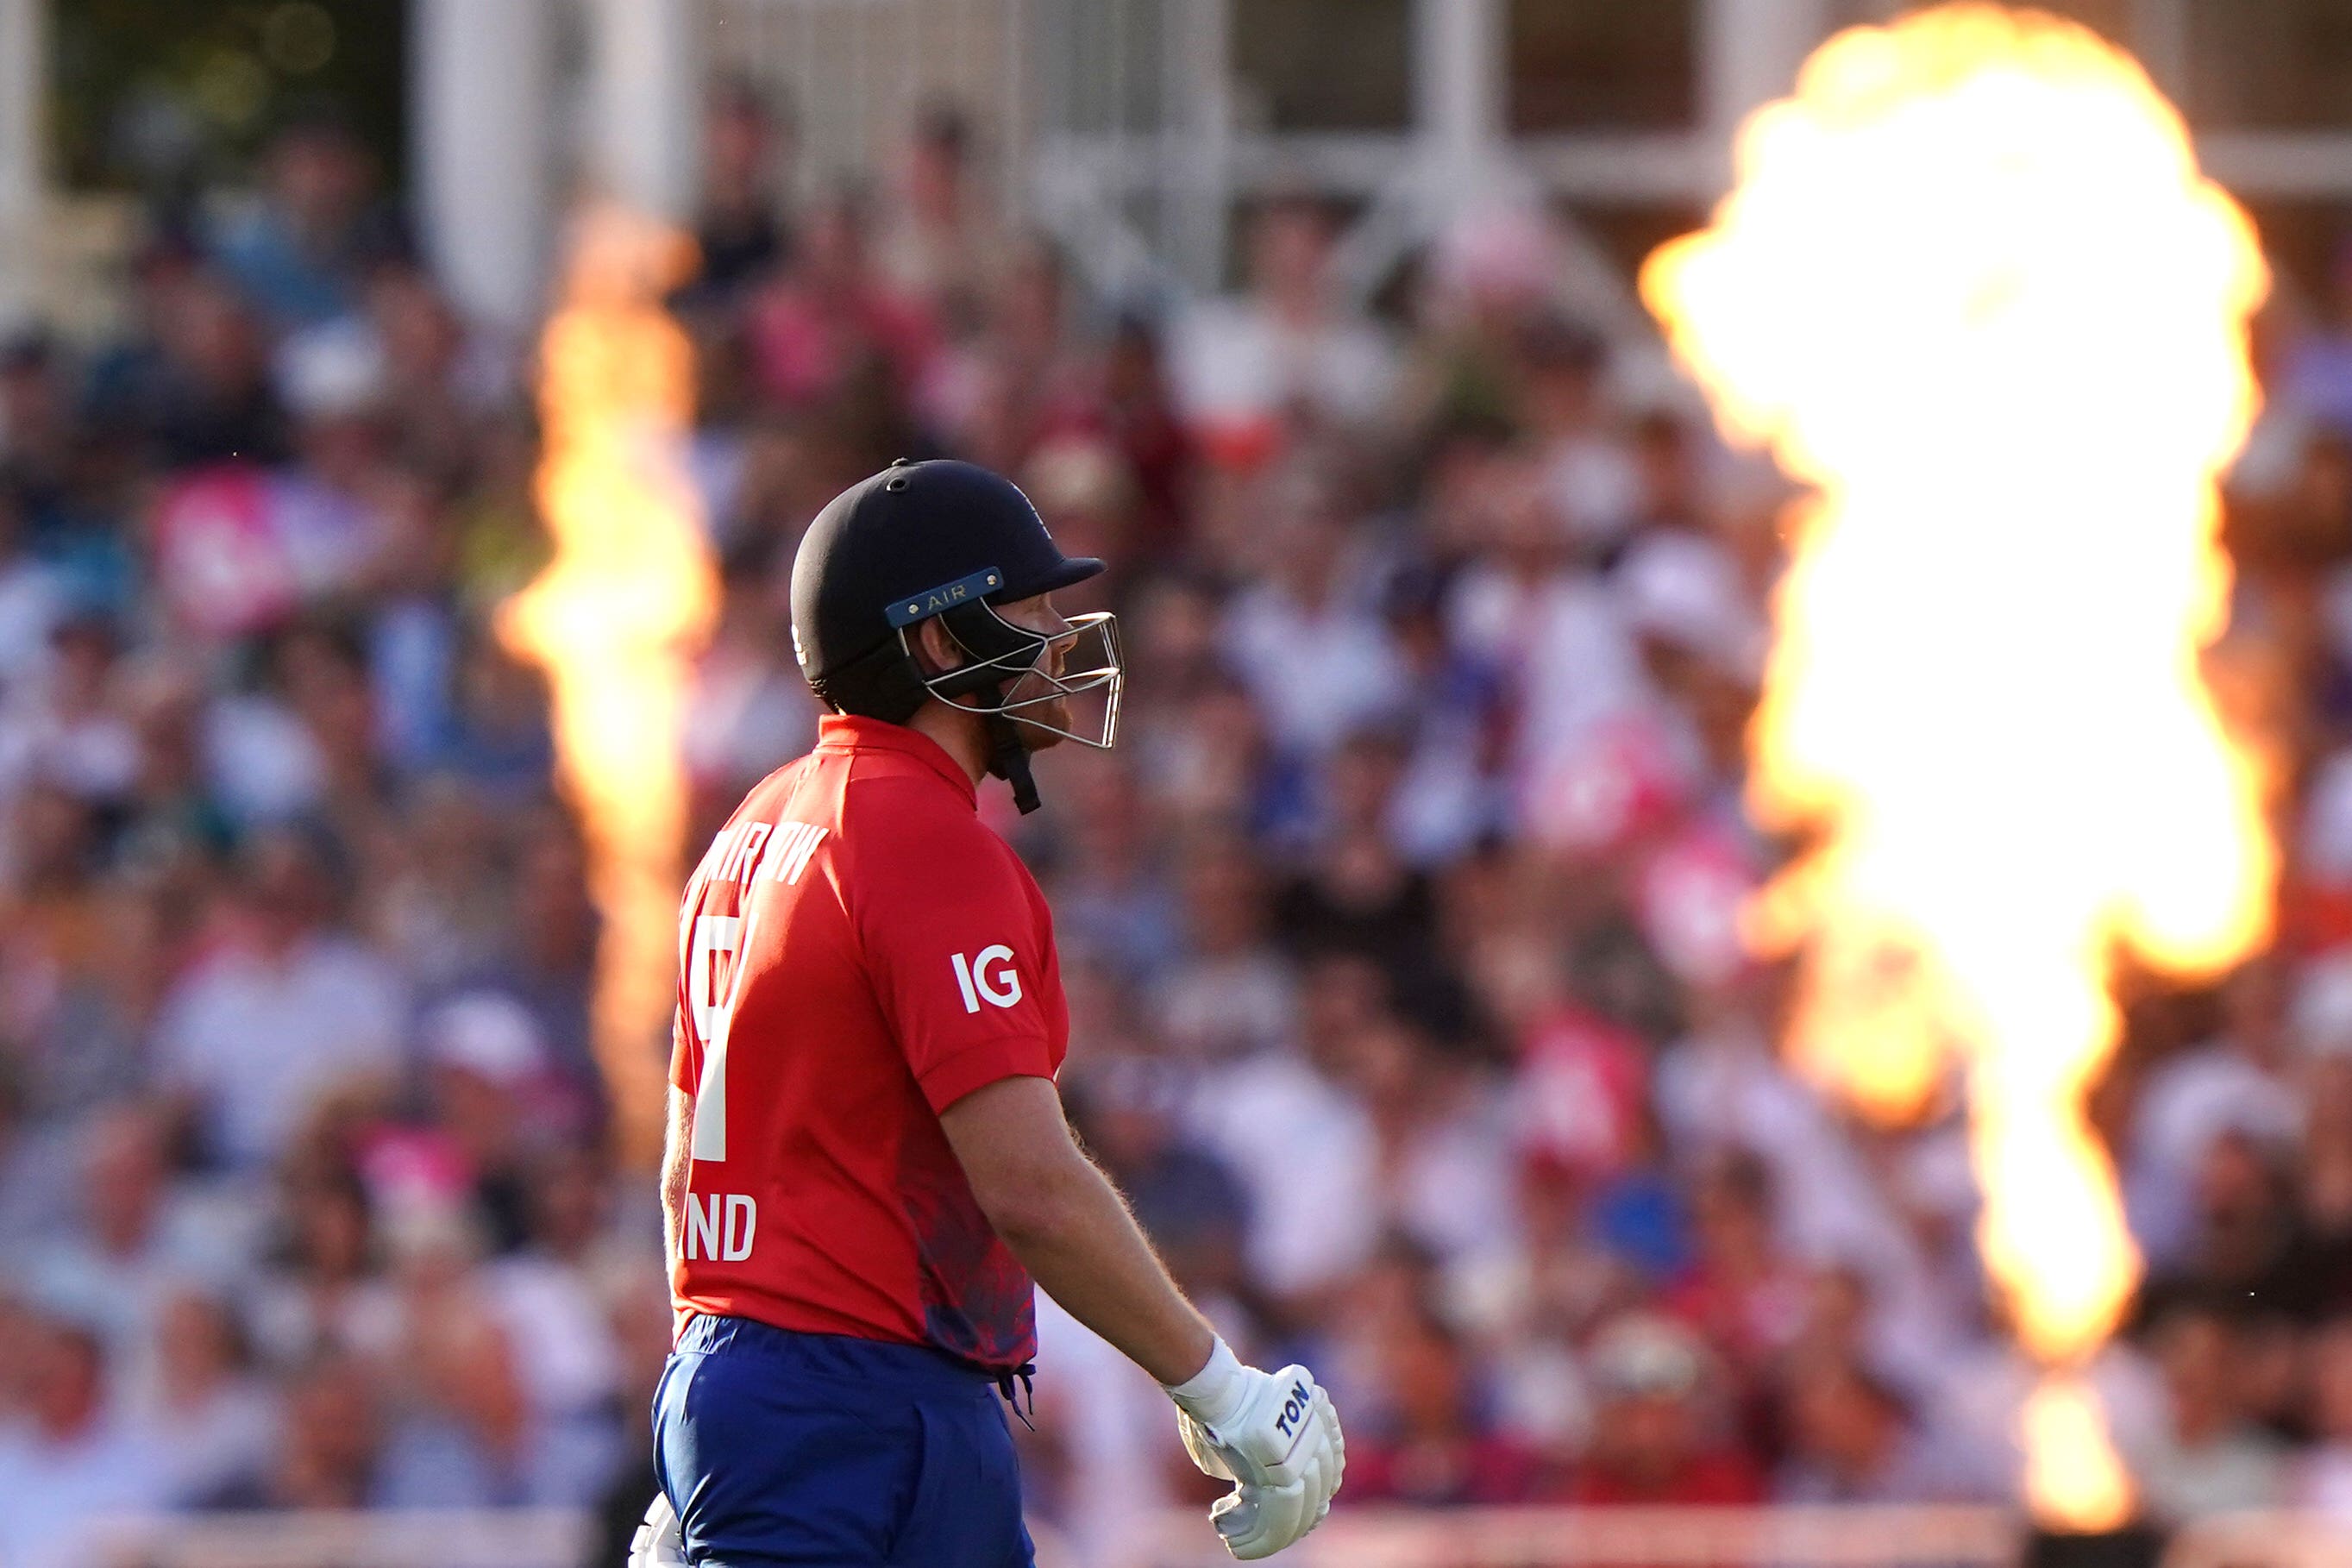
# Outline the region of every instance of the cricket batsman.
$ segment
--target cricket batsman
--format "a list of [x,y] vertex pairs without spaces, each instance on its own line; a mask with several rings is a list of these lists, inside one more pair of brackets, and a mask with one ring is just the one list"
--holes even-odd
[[[677,1333],[654,1405],[658,1497],[632,1552],[634,1565],[1020,1568],[1033,1563],[1005,1406],[1033,1369],[1034,1282],[1166,1387],[1188,1452],[1207,1474],[1236,1483],[1211,1517],[1234,1558],[1263,1559],[1301,1538],[1324,1516],[1344,1470],[1343,1437],[1330,1400],[1303,1366],[1270,1373],[1244,1365],[1178,1290],[1113,1187],[1073,1141],[1055,1087],[1069,1029],[1049,910],[1024,863],[975,813],[981,777],[1004,777],[1024,813],[1037,805],[1029,753],[1065,740],[1111,746],[1123,677],[1111,615],[1060,616],[1051,595],[1102,571],[1099,560],[1063,557],[1024,495],[1006,479],[964,462],[899,462],[836,497],[811,524],[793,567],[793,637],[802,671],[826,707],[814,749],[756,785],[718,836],[685,889],[663,1203]],[[1101,654],[1088,668],[1065,669],[1082,641]],[[1082,731],[1071,698],[1100,704]]]

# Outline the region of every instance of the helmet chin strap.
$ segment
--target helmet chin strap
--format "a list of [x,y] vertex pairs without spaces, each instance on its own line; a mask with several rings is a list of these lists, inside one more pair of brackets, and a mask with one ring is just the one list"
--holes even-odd
[[[1025,816],[1037,810],[1041,804],[1031,767],[1030,752],[1020,736],[1018,724],[1000,712],[986,715],[984,722],[989,743],[988,773],[1004,780],[1011,785],[1013,798],[1019,814]],[[991,685],[983,692],[992,708],[1003,702],[1001,685]]]

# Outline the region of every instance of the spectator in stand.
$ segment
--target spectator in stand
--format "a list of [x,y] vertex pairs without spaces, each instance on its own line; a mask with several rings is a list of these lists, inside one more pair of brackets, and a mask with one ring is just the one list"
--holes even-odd
[[1383,615],[1403,670],[1403,695],[1394,720],[1408,753],[1387,810],[1387,827],[1401,855],[1421,866],[1458,860],[1480,842],[1498,836],[1509,820],[1509,804],[1500,774],[1509,721],[1506,692],[1496,667],[1450,642],[1444,616],[1446,584],[1441,574],[1424,565],[1402,570],[1390,585]]
[[92,874],[100,847],[100,816],[88,802],[47,783],[26,789],[8,810],[6,924],[0,928],[0,976],[11,982],[4,1015],[14,1039],[12,1070],[36,1115],[69,1118],[136,1085],[146,1068],[139,1042],[107,1026],[120,1022],[93,995],[127,983],[111,970],[142,934],[134,924],[110,931],[110,907]]
[[405,1136],[418,1154],[447,1171],[490,1255],[504,1256],[521,1247],[529,1233],[530,1173],[561,1133],[582,1128],[582,1107],[563,1104],[564,1087],[550,1063],[534,1018],[519,1001],[494,992],[467,992],[446,1001],[423,1021],[426,1120]]
[[26,523],[37,534],[53,535],[73,525],[73,504],[84,465],[84,439],[68,379],[70,368],[57,344],[43,331],[20,331],[0,341],[0,492],[24,512]]
[[2282,1073],[2287,999],[2284,970],[2277,961],[2255,959],[2242,966],[2222,987],[2220,1027],[2213,1038],[2195,1043],[2155,1069],[2138,1097],[2123,1178],[2135,1229],[2159,1271],[2192,1245],[2197,1221],[2193,1189],[2198,1170],[2212,1140],[2227,1131],[2240,1131],[2259,1145],[2273,1145],[2294,1132],[2297,1113],[2294,1096]]
[[722,80],[712,94],[703,127],[699,214],[695,226],[699,267],[693,283],[682,291],[679,302],[691,315],[725,314],[749,288],[787,262],[794,237],[787,203],[798,131],[791,108],[745,79]]
[[2339,243],[2332,258],[2323,297],[2323,312],[2288,353],[2281,380],[2281,394],[2302,414],[2344,436],[2352,436],[2352,243]]
[[1366,1436],[1352,1444],[1348,1490],[1350,1504],[1389,1502],[1427,1507],[1510,1504],[1525,1501],[1535,1490],[1540,1461],[1533,1448],[1494,1427],[1483,1411],[1465,1345],[1433,1313],[1423,1310],[1390,1325],[1372,1386],[1381,1391]]
[[1376,970],[1359,960],[1331,959],[1308,971],[1300,996],[1300,1049],[1261,1053],[1205,1074],[1192,1115],[1199,1136],[1241,1176],[1253,1194],[1247,1257],[1255,1280],[1276,1298],[1293,1298],[1332,1288],[1370,1259],[1385,1217],[1364,1201],[1377,1167],[1376,1134],[1359,1084],[1358,1058],[1369,1039],[1393,1040],[1381,1033],[1387,990]]
[[2293,1461],[2286,1500],[2294,1506],[2315,1510],[2335,1521],[2352,1520],[2352,1319],[2336,1315],[2317,1328],[2311,1342],[2309,1375],[2310,1425],[2316,1444]]
[[1354,952],[1381,964],[1406,990],[1425,991],[1438,980],[1436,897],[1431,878],[1404,859],[1392,842],[1391,809],[1407,756],[1402,735],[1389,728],[1365,727],[1343,738],[1319,768],[1320,795],[1306,868],[1276,892],[1273,911],[1276,933],[1293,952],[1304,957],[1328,952]]
[[1269,909],[1264,871],[1245,841],[1234,835],[1203,834],[1187,846],[1177,872],[1182,926],[1181,951],[1152,993],[1152,1008],[1160,1031],[1176,1055],[1193,1063],[1229,1060],[1279,1048],[1292,1037],[1297,1019],[1297,982],[1293,967],[1269,939]]
[[1714,501],[1703,470],[1707,449],[1689,424],[1679,414],[1654,407],[1633,419],[1629,438],[1629,453],[1637,474],[1632,489],[1639,498],[1641,510],[1635,521],[1642,532],[1681,531],[1705,538],[1712,530]]
[[791,658],[789,605],[762,574],[748,570],[728,584],[718,627],[698,674],[696,703],[684,726],[683,756],[693,777],[702,815],[730,812],[744,792],[772,768],[775,757],[797,754],[814,743],[820,708]]
[[2294,1040],[2299,1058],[2299,1086],[2305,1107],[2295,1201],[2320,1279],[2324,1311],[2331,1317],[2352,1307],[2352,961],[2338,954],[2312,964],[2295,1007]]
[[218,943],[167,999],[156,1032],[162,1080],[184,1100],[208,1154],[234,1173],[258,1174],[282,1156],[299,1124],[328,1091],[356,1080],[386,1080],[400,1070],[405,1004],[398,976],[373,952],[338,928],[331,873],[315,839],[301,831],[279,827],[257,835],[242,852],[236,893],[221,910]]
[[120,634],[109,616],[92,605],[63,607],[50,627],[47,658],[15,683],[5,711],[0,711],[0,784],[11,794],[36,781],[102,810],[118,808],[131,791],[138,767],[138,739],[119,701]]
[[1591,1505],[1742,1505],[1762,1501],[1765,1488],[1753,1462],[1740,1450],[1730,1430],[1723,1389],[1710,1383],[1706,1351],[1695,1338],[1664,1319],[1630,1314],[1605,1327],[1591,1345],[1591,1360],[1597,1401],[1592,1447],[1558,1495],[1563,1500]]
[[[1137,502],[1133,479],[1123,453],[1097,436],[1071,431],[1045,437],[1029,450],[1024,467],[1017,468],[1027,494],[1064,549],[1129,563],[1137,558],[1133,530]],[[1069,591],[1070,612],[1115,607],[1132,574],[1113,565],[1098,577]]]
[[772,273],[750,301],[746,324],[752,368],[762,395],[782,409],[800,413],[826,407],[866,422],[876,440],[901,440],[907,407],[933,368],[939,347],[939,331],[931,302],[884,281],[870,255],[871,204],[861,193],[846,189],[835,192],[817,205],[790,261]]
[[1110,764],[1056,775],[1057,799],[1069,802],[1062,837],[1068,848],[1069,862],[1059,877],[1071,927],[1093,958],[1109,966],[1128,984],[1148,984],[1167,968],[1178,941],[1169,906],[1168,868],[1159,850],[1133,771],[1113,758]]
[[600,921],[587,890],[584,851],[568,823],[544,816],[520,826],[513,905],[515,940],[509,951],[469,972],[461,988],[511,995],[529,1014],[566,1096],[588,1107],[586,1126],[598,1129],[607,1108],[602,1078],[593,1052],[590,1013]]
[[648,1267],[658,1275],[660,1263],[650,1247],[625,1244],[616,1234],[612,1177],[601,1157],[587,1148],[569,1145],[546,1151],[535,1162],[529,1176],[529,1236],[523,1247],[489,1262],[481,1278],[487,1310],[507,1334],[531,1421],[543,1447],[556,1454],[547,1469],[567,1489],[589,1490],[615,1473],[636,1432],[614,1430],[614,1411],[634,1412],[623,1400],[651,1391],[630,1378],[620,1314],[633,1304],[629,1288]]
[[1087,1145],[1115,1180],[1174,1277],[1196,1300],[1233,1300],[1249,1289],[1242,1254],[1249,1215],[1250,1195],[1226,1164],[1186,1135],[1181,1120],[1188,1068],[1159,1058],[1139,1057],[1093,1062],[1077,1088],[1078,1117]]
[[1517,1246],[1449,1270],[1444,1300],[1471,1339],[1494,1398],[1496,1423],[1543,1455],[1548,1471],[1573,1466],[1592,1440],[1595,1412],[1590,1364],[1582,1347],[1596,1327],[1643,1301],[1646,1287],[1636,1271],[1588,1234],[1589,1185],[1574,1173],[1546,1159],[1526,1158],[1520,1162],[1516,1205],[1520,1221]]
[[373,889],[367,922],[371,934],[429,997],[436,998],[462,985],[469,973],[509,954],[515,933],[509,931],[511,875],[496,811],[482,791],[448,773],[437,773],[417,781],[404,803],[404,852]]
[[1517,344],[1529,321],[1549,315],[1571,272],[1556,226],[1538,204],[1479,199],[1441,229],[1424,263],[1422,287],[1416,292],[1400,408],[1402,416],[1422,426],[1446,426],[1521,421],[1526,388]]
[[2207,1142],[2192,1176],[2193,1228],[2190,1240],[2171,1267],[2152,1271],[2142,1288],[2142,1317],[2150,1323],[2163,1319],[2170,1308],[2182,1302],[2229,1301],[2235,1315],[2245,1321],[2277,1319],[2306,1324],[2327,1305],[2326,1294],[2345,1282],[2328,1279],[2301,1224],[2284,1169],[2284,1151],[2235,1131],[2224,1131]]
[[297,602],[312,605],[349,595],[378,562],[388,531],[380,492],[387,476],[391,438],[389,375],[383,344],[362,322],[341,321],[288,340],[277,357],[279,397],[293,417],[294,463],[278,477],[271,500],[274,529]]
[[1769,1174],[1775,1237],[1809,1258],[1906,1262],[1910,1240],[1880,1183],[1822,1091],[1800,1079],[1780,1058],[1775,1043],[1779,1010],[1786,1006],[1787,971],[1744,969],[1708,984],[1684,983],[1677,999],[1689,1015],[1690,1028],[1661,1053],[1654,1082],[1654,1101],[1664,1138],[1693,1173],[1716,1169],[1720,1157],[1755,1158]]
[[0,1559],[15,1568],[63,1568],[88,1561],[85,1531],[113,1514],[135,1513],[169,1501],[171,1472],[155,1447],[115,1414],[110,1399],[109,1371],[101,1338],[92,1328],[64,1317],[30,1320],[31,1342],[22,1348],[27,1376],[23,1423],[0,1429]]
[[1606,560],[1648,505],[1635,458],[1602,403],[1602,384],[1608,366],[1606,344],[1593,332],[1577,322],[1540,314],[1524,328],[1517,346],[1523,384],[1520,401],[1528,439],[1549,501],[1580,554]]
[[[649,1249],[631,1237],[635,1263],[612,1279],[603,1301],[618,1353],[616,1370],[617,1409],[626,1417],[649,1407],[672,1342],[675,1323],[656,1250]],[[641,1521],[646,1500],[645,1482],[654,1465],[650,1422],[624,1419],[620,1441],[614,1446],[609,1480],[599,1512],[606,1529],[604,1548],[595,1562],[612,1561],[622,1553]]]
[[1223,640],[1235,673],[1247,683],[1277,745],[1307,763],[1318,763],[1352,731],[1394,710],[1404,697],[1403,671],[1379,611],[1377,583],[1360,532],[1350,527],[1347,498],[1338,476],[1307,462],[1285,470],[1265,496],[1269,511],[1244,564],[1259,574],[1255,585],[1236,595],[1225,617]]
[[1803,1271],[1783,1254],[1776,1231],[1771,1175],[1753,1155],[1733,1154],[1717,1161],[1700,1174],[1692,1190],[1695,1255],[1690,1271],[1669,1296],[1675,1315],[1701,1334],[1727,1367],[1743,1394],[1759,1387],[1773,1357],[1792,1341],[1803,1321],[1808,1292]]
[[553,742],[548,720],[544,683],[538,671],[515,658],[478,625],[461,638],[452,680],[450,732],[436,763],[494,798],[508,811],[534,801],[553,759]]
[[380,357],[382,406],[394,451],[404,465],[445,479],[463,473],[472,459],[476,422],[497,415],[519,397],[510,347],[495,334],[471,328],[427,272],[411,261],[392,259],[373,267],[367,279],[365,331]]
[[1790,1453],[1774,1485],[1778,1500],[1804,1504],[1856,1503],[1897,1506],[1993,1500],[2000,1494],[1992,1479],[1976,1475],[1959,1451],[1926,1427],[1893,1386],[1852,1359],[1793,1361],[1783,1373],[1782,1391]]
[[36,555],[28,531],[36,501],[22,489],[0,482],[0,677],[12,689],[37,676],[51,649],[51,636],[70,607],[69,585],[56,566]]
[[[1633,1170],[1644,1139],[1647,1065],[1639,1039],[1610,1020],[1570,1000],[1549,974],[1538,974],[1528,983],[1540,990],[1540,1000],[1531,1000],[1523,1016],[1511,1018],[1517,1063],[1513,1083],[1519,1144],[1527,1154],[1573,1183],[1591,1199]],[[1548,967],[1545,954],[1530,955],[1539,968]]]
[[145,1352],[164,1306],[190,1271],[219,1263],[204,1256],[205,1237],[193,1233],[184,1195],[173,1190],[169,1121],[153,1107],[124,1100],[86,1122],[85,1144],[71,1204],[65,1205],[72,1226],[27,1258],[28,1273],[47,1288],[93,1305],[93,1325],[104,1331],[110,1355],[118,1362]]
[[1354,429],[1371,425],[1384,412],[1395,390],[1396,357],[1384,331],[1342,300],[1330,269],[1335,225],[1322,203],[1303,195],[1283,195],[1269,199],[1249,220],[1245,237],[1249,286],[1246,294],[1195,305],[1175,325],[1172,361],[1178,397],[1189,425],[1212,462],[1246,470],[1280,451],[1294,416],[1314,428]]
[[2210,1307],[2184,1305],[2170,1310],[2151,1330],[2152,1352],[2163,1383],[2164,1413],[2155,1426],[2118,1433],[2120,1445],[2149,1514],[2159,1523],[2174,1527],[2208,1514],[2273,1506],[2285,1496],[2285,1456],[2280,1441],[2248,1420],[2239,1363],[2245,1342],[2231,1318]]
[[265,182],[262,202],[224,226],[214,241],[215,258],[246,297],[278,328],[311,326],[356,311],[367,266],[398,250],[400,237],[389,213],[377,203],[373,159],[344,116],[331,105],[318,103],[289,118],[275,133],[264,156]]
[[919,108],[902,173],[875,251],[881,269],[903,294],[927,300],[950,322],[971,322],[980,314],[990,259],[1004,247],[974,174],[977,132],[964,108],[948,100],[935,100]]
[[1182,566],[1191,521],[1196,453],[1169,382],[1160,334],[1154,322],[1131,310],[1118,317],[1098,351],[1098,363],[1082,418],[1119,451],[1138,489],[1136,552],[1130,563],[1138,574],[1153,569],[1172,570]]
[[1496,460],[1484,474],[1465,509],[1475,557],[1454,580],[1445,613],[1452,642],[1464,657],[1496,671],[1512,700],[1511,763],[1515,786],[1524,791],[1604,722],[1647,703],[1646,679],[1622,608],[1599,574],[1581,562],[1538,466],[1523,452]]
[[395,1372],[386,1380],[390,1399],[383,1453],[373,1488],[376,1503],[389,1507],[473,1508],[587,1502],[600,1492],[604,1476],[550,1473],[551,1465],[568,1455],[540,1441],[508,1330],[489,1312],[473,1271],[479,1247],[459,1214],[436,1209],[416,1211],[407,1222],[397,1274],[403,1322]]
[[199,268],[173,279],[155,299],[154,353],[118,389],[118,418],[165,469],[226,461],[270,462],[283,456],[289,446],[287,416],[271,384],[268,341],[251,307],[215,270]]
[[391,1354],[399,1328],[397,1301],[384,1275],[373,1200],[365,1185],[347,1168],[292,1173],[279,1204],[282,1239],[257,1276],[247,1288],[246,1315],[263,1361],[282,1373],[329,1357],[356,1357],[372,1363]]
[[258,1487],[248,1494],[233,1490],[213,1500],[216,1506],[234,1509],[352,1510],[371,1505],[382,1442],[381,1396],[366,1364],[351,1355],[327,1352],[293,1368],[285,1390],[283,1420],[270,1464]]
[[278,1434],[278,1414],[272,1392],[250,1365],[239,1322],[227,1298],[183,1285],[167,1296],[156,1315],[150,1369],[131,1404],[136,1426],[163,1454],[173,1502],[196,1509],[255,1492],[262,1482]]

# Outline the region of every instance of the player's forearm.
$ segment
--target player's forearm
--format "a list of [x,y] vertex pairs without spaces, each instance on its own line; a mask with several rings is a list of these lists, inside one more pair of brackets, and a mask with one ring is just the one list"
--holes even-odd
[[691,1174],[690,1139],[694,1100],[692,1095],[673,1086],[668,1090],[668,1116],[661,1176],[661,1202],[667,1258],[674,1259],[678,1256],[684,1205]]
[[1067,1311],[1163,1384],[1180,1384],[1199,1371],[1208,1359],[1215,1337],[1208,1324],[1182,1296],[1108,1179],[1080,1157],[1038,1185],[1019,1209],[996,1219],[999,1233],[1042,1289]]

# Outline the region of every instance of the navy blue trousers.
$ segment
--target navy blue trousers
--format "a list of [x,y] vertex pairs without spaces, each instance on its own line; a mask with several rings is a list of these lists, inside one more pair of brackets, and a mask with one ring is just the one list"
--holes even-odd
[[916,1346],[788,1331],[749,1320],[705,1315],[692,1321],[668,1361],[655,1397],[656,1466],[661,1485],[680,1516],[688,1562],[699,1568],[753,1568],[772,1564],[823,1564],[854,1568],[1031,1568],[1034,1550],[1023,1522],[1017,1459],[995,1384],[988,1376],[937,1352]]

